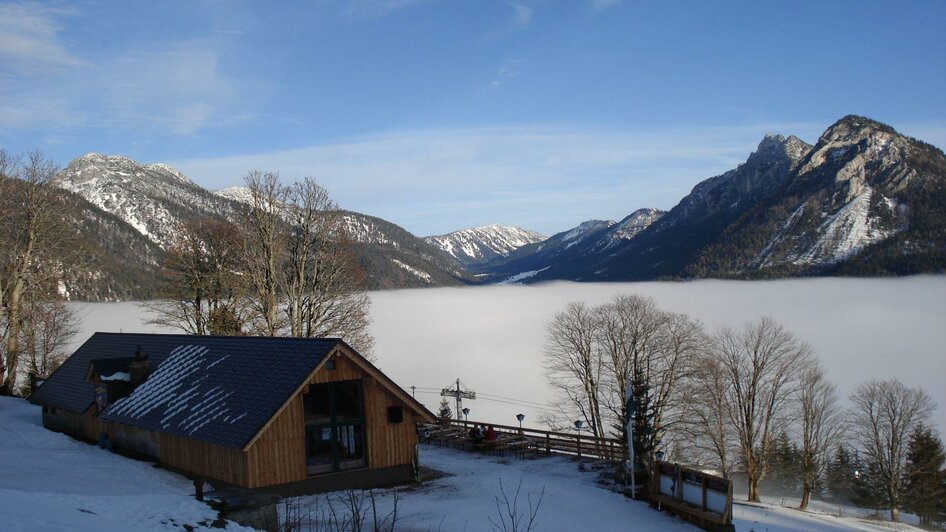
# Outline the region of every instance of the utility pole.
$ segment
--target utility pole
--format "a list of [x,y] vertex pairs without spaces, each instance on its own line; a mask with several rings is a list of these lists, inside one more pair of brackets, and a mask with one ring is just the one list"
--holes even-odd
[[412,398],[416,399],[416,386],[412,385],[410,387],[412,391]]
[[454,397],[456,402],[456,408],[455,412],[458,420],[462,419],[462,398],[472,399],[476,399],[476,395],[475,391],[462,388],[460,379],[458,378],[455,383],[455,388],[452,386],[443,388],[441,392],[441,396],[446,397]]

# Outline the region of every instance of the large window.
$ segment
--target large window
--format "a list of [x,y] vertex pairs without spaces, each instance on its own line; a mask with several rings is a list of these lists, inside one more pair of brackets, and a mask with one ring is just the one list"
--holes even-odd
[[362,388],[361,381],[342,381],[336,382],[310,385],[308,391],[304,396],[304,404],[307,462],[307,470],[310,475],[353,469],[366,466],[365,437]]

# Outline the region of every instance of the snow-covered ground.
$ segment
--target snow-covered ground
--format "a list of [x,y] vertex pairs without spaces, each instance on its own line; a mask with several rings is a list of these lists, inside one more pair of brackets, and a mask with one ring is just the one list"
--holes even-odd
[[[432,446],[421,445],[421,465],[446,473],[443,477],[424,483],[420,486],[399,490],[397,531],[464,531],[473,532],[493,530],[491,520],[498,524],[497,496],[503,511],[508,508],[502,502],[500,482],[511,499],[519,487],[518,511],[523,515],[528,513],[530,497],[534,505],[542,496],[535,522],[537,531],[574,531],[585,530],[599,532],[637,530],[699,530],[670,514],[657,511],[644,502],[632,500],[606,489],[597,483],[598,473],[586,463],[581,471],[576,462],[566,458],[556,457],[525,460],[502,458]],[[917,530],[909,525],[875,521],[849,516],[839,517],[826,512],[804,512],[771,504],[751,504],[739,503],[734,505],[734,523],[737,531],[778,532],[809,530],[848,531]],[[316,516],[328,514],[329,504],[338,512],[343,512],[345,507],[338,493],[297,498],[293,507],[301,509],[303,514]],[[375,494],[379,517],[387,516],[394,509],[392,491],[386,490]],[[366,510],[371,506],[366,500]]]
[[[116,531],[182,530],[185,523],[201,531],[217,518],[216,512],[193,497],[193,484],[185,477],[156,468],[152,464],[123,457],[42,428],[40,408],[19,399],[0,397],[0,531]],[[231,523],[227,530],[248,530]]]
[[[144,462],[129,459],[42,428],[39,408],[19,399],[0,398],[0,531],[114,531],[183,530],[186,524],[203,531],[217,516],[215,511],[192,498],[193,486],[187,479]],[[421,447],[421,464],[446,475],[399,491],[398,531],[489,531],[499,519],[496,497],[500,495],[500,482],[511,498],[521,483],[518,507],[524,513],[541,496],[535,531],[697,530],[683,521],[603,488],[596,481],[599,475],[587,464],[580,469],[578,463],[559,457],[524,460],[488,456],[426,445]],[[837,517],[826,513],[805,513],[775,505],[734,505],[735,529],[774,532],[801,530],[912,530],[908,525],[873,522],[855,517]],[[297,498],[298,506],[314,515],[327,510],[329,497],[336,511],[343,511],[344,505],[338,502],[342,493]],[[393,490],[378,491],[379,516],[386,516],[393,507]],[[228,530],[248,530],[229,522]]]

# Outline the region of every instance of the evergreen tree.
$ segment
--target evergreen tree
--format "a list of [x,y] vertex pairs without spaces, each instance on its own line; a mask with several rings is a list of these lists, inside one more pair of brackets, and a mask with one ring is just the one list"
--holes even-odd
[[631,398],[633,411],[629,413],[632,417],[633,435],[633,441],[635,456],[639,461],[649,456],[654,450],[654,446],[660,444],[653,439],[654,430],[654,420],[655,416],[650,385],[644,377],[642,369],[638,369],[634,372]]
[[773,447],[766,484],[768,488],[782,494],[793,494],[799,491],[801,480],[801,452],[797,445],[791,441],[786,432],[781,432],[777,437]]
[[445,397],[440,402],[438,414],[442,420],[449,420],[453,418],[453,413],[449,403]]
[[942,442],[933,433],[929,427],[921,426],[912,433],[910,438],[904,482],[905,486],[904,508],[919,516],[921,526],[929,527],[935,522],[946,522],[946,470],[944,466],[946,459]]
[[836,452],[832,461],[827,468],[826,477],[826,487],[830,498],[836,501],[850,501],[853,495],[853,491],[856,478],[855,474],[856,468],[855,460],[848,449],[842,444],[837,447]]
[[854,468],[854,478],[851,501],[857,506],[874,509],[878,517],[881,510],[890,509],[890,503],[885,486],[884,480],[877,464],[873,462],[863,460],[855,453]]

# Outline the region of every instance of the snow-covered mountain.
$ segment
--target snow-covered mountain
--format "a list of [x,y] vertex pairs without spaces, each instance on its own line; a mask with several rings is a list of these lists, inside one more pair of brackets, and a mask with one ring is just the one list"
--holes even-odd
[[936,147],[900,134],[888,126],[867,118],[851,115],[842,119],[827,129],[800,162],[780,194],[759,206],[728,228],[724,237],[701,253],[700,267],[691,268],[691,272],[698,275],[710,268],[730,275],[857,274],[902,274],[946,270],[946,155]]
[[445,235],[430,236],[423,238],[426,242],[440,249],[445,253],[466,265],[473,265],[483,263],[500,257],[504,257],[522,246],[545,240],[545,235],[516,227],[497,225],[484,226],[456,231]]
[[73,160],[54,180],[54,184],[77,194],[101,209],[123,220],[153,242],[163,247],[170,243],[180,223],[184,220],[204,217],[233,219],[236,214],[236,204],[232,201],[213,194],[193,182],[174,168],[164,164],[141,164],[122,156],[110,156],[90,153]]
[[252,193],[248,187],[242,186],[234,186],[214,191],[214,194],[230,200],[249,205],[252,204]]
[[781,277],[799,275],[849,274],[864,275],[946,271],[946,156],[938,148],[900,134],[890,127],[865,117],[847,116],[828,128],[813,147],[793,136],[767,135],[743,164],[721,175],[702,181],[667,214],[637,212],[617,225],[588,235],[581,243],[559,246],[554,257],[545,256],[547,243],[522,248],[501,263],[490,264],[493,279],[521,276],[523,282],[563,279],[586,281],[618,281],[697,277]]
[[500,282],[525,282],[565,261],[576,260],[586,256],[599,254],[634,237],[663,215],[662,211],[647,208],[635,211],[619,222],[611,220],[588,220],[571,229],[556,234],[543,241],[524,246],[512,253],[505,259],[488,264],[485,269],[491,278]]
[[[494,225],[421,239],[390,222],[360,213],[344,212],[346,224],[372,288],[387,288],[456,285],[477,282],[536,282],[548,280],[617,281],[707,277],[783,277],[799,275],[883,275],[946,271],[946,156],[941,149],[897,133],[893,128],[860,116],[846,116],[828,128],[813,147],[793,136],[766,135],[744,163],[725,173],[700,182],[668,213],[653,209],[637,209],[621,221],[591,220],[547,238],[518,228]],[[103,297],[147,297],[162,248],[172,240],[179,221],[197,218],[236,219],[250,196],[246,187],[231,187],[212,194],[166,164],[139,164],[128,158],[90,153],[71,162],[53,182],[70,193],[75,211],[69,215],[86,235],[102,267],[75,277],[63,290],[80,295],[100,291]],[[128,249],[134,249],[136,260],[122,260]]]

